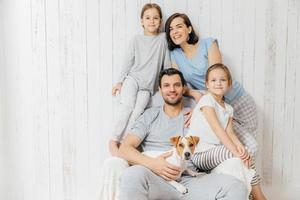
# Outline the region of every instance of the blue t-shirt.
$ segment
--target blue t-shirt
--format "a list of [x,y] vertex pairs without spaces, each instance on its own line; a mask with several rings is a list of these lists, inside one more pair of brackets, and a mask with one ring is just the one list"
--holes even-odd
[[[173,50],[170,54],[172,62],[176,63],[183,75],[186,81],[195,89],[206,90],[205,82],[205,78],[206,72],[208,68],[208,51],[214,41],[217,43],[217,40],[212,38],[204,38],[200,39],[198,48],[195,56],[191,59],[187,58],[181,48],[177,48]],[[225,95],[225,101],[230,104],[235,100],[243,95],[245,92],[241,84],[234,80],[231,88]]]

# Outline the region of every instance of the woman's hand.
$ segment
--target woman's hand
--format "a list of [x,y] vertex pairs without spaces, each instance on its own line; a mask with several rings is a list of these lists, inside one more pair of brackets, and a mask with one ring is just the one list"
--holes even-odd
[[185,95],[186,95],[193,98],[194,99],[197,104],[201,98],[204,94],[198,90],[191,89],[187,87],[185,88],[187,88],[186,91]]
[[122,83],[117,83],[112,89],[112,95],[115,96],[116,96],[117,92],[120,92],[122,87]]

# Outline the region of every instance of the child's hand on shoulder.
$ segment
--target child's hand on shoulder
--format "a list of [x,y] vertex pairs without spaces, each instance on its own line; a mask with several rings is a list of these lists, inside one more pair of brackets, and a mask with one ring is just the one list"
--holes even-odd
[[185,128],[189,127],[190,123],[191,123],[191,116],[192,118],[193,109],[189,108],[184,114],[184,126]]
[[120,82],[116,84],[112,89],[112,95],[115,96],[116,96],[117,93],[120,93],[122,87],[122,83]]

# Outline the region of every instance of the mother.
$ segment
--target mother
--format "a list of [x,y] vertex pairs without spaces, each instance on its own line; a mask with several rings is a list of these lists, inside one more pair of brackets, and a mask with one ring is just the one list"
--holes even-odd
[[[168,18],[165,25],[166,36],[167,36],[168,47],[170,51],[172,66],[178,69],[183,73],[184,77],[189,84],[191,88],[201,90],[206,90],[205,79],[206,72],[208,67],[216,63],[222,63],[222,59],[217,40],[212,38],[199,38],[195,32],[193,27],[187,15],[180,13],[175,13]],[[253,157],[257,154],[258,146],[255,138],[257,134],[257,119],[256,106],[253,99],[244,89],[241,84],[233,80],[232,88],[230,90],[225,96],[225,101],[233,106],[234,110],[234,122],[233,124],[234,130],[240,140],[245,146],[248,151]],[[201,98],[201,94],[192,90],[188,90],[188,95],[193,96],[197,102]]]

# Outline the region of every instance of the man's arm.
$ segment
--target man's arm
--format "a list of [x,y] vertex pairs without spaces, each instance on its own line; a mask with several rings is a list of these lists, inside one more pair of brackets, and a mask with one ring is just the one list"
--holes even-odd
[[126,160],[132,165],[136,165],[136,164],[145,166],[161,177],[168,181],[176,179],[181,170],[180,168],[173,165],[172,165],[165,160],[165,158],[169,157],[172,153],[172,152],[165,153],[156,158],[152,158],[143,154],[137,150],[137,147],[141,144],[141,140],[136,136],[132,134],[128,134],[124,139],[120,146],[119,155],[122,158]]

